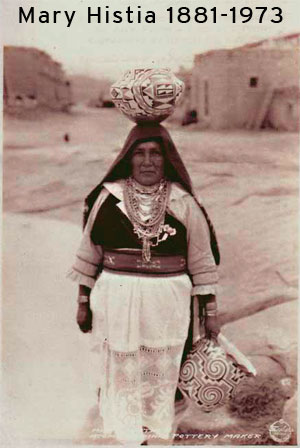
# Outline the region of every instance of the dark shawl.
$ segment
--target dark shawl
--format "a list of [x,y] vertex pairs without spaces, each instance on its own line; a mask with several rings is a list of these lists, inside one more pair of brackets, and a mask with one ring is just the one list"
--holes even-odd
[[213,226],[203,205],[199,203],[194,192],[190,177],[178,152],[167,130],[161,124],[149,124],[137,125],[132,128],[121,151],[102,180],[89,194],[85,199],[84,220],[83,225],[85,226],[92,208],[103,187],[103,182],[111,182],[128,177],[130,174],[130,158],[133,148],[142,141],[153,140],[159,140],[162,144],[162,149],[165,160],[165,167],[166,177],[173,182],[178,182],[186,191],[192,195],[201,209],[207,221],[209,227],[211,248],[217,265],[220,263],[220,257],[217,240]]

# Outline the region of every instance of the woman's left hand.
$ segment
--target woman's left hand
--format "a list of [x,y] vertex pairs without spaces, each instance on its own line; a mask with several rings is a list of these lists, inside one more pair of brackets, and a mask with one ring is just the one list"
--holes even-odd
[[217,316],[206,316],[205,319],[205,327],[206,337],[210,339],[217,339],[217,337],[220,332],[220,326],[219,321]]

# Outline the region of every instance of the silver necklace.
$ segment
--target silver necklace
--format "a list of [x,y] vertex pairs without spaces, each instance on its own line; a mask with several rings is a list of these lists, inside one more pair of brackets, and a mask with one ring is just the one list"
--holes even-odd
[[[159,235],[163,230],[166,209],[170,191],[170,184],[164,178],[156,185],[149,187],[140,185],[131,177],[125,180],[124,197],[125,208],[133,225],[134,231],[143,242],[142,255],[143,261],[149,263],[151,260],[151,252],[150,247],[158,244]],[[150,217],[146,221],[142,220],[140,216],[145,214],[141,207],[146,204],[151,204],[149,213]],[[156,237],[156,243],[150,241]],[[142,195],[146,195],[143,199]]]

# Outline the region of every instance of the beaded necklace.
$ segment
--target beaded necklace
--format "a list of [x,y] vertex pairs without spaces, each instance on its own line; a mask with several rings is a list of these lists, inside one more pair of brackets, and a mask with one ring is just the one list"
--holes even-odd
[[[137,183],[132,177],[125,180],[124,195],[124,201],[126,210],[133,225],[134,232],[143,242],[142,255],[143,261],[149,263],[151,260],[151,246],[156,246],[160,241],[159,236],[164,229],[164,225],[165,213],[170,191],[170,183],[163,179],[158,183],[152,186],[143,186]],[[156,242],[150,241],[156,237]]]

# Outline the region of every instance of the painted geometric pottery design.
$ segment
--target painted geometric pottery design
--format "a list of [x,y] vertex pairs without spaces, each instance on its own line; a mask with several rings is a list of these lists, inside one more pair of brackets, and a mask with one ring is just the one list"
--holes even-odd
[[110,93],[115,106],[129,118],[137,123],[144,122],[160,122],[165,119],[173,113],[176,105],[184,91],[184,83],[180,80],[168,69],[134,69],[126,72],[122,78],[111,86]]
[[183,395],[191,399],[196,406],[202,411],[209,412],[225,404],[232,398],[239,383],[248,376],[246,372],[239,367],[233,360],[226,355],[222,348],[211,340],[202,338],[193,346],[181,368],[178,386]]

